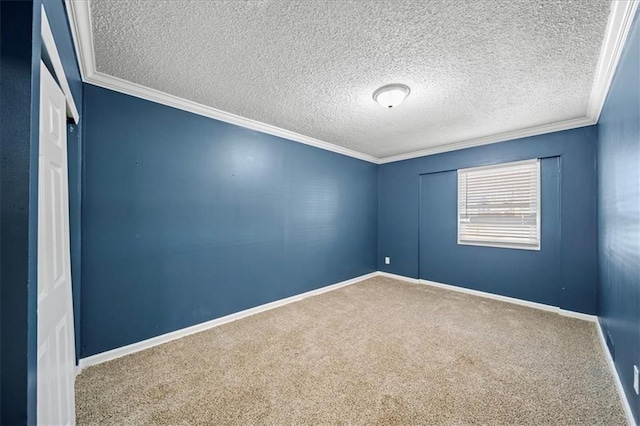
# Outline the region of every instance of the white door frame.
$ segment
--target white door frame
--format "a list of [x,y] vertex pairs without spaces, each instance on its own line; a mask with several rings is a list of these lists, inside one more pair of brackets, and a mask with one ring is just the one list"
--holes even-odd
[[[45,422],[57,423],[52,410],[63,410],[66,414],[68,424],[75,424],[75,409],[74,386],[76,367],[73,303],[71,284],[70,257],[70,231],[68,209],[68,165],[66,147],[66,120],[61,116],[59,132],[64,139],[64,168],[63,172],[66,197],[62,197],[66,205],[63,209],[66,213],[66,231],[56,237],[67,241],[63,245],[64,254],[59,254],[66,257],[67,262],[64,273],[67,277],[68,282],[63,309],[68,319],[63,327],[67,327],[65,345],[50,343],[53,354],[45,354],[51,360],[42,364],[42,371],[38,370],[36,411],[44,418],[37,417],[38,424]],[[79,114],[73,98],[43,5],[41,5],[41,33],[42,45],[50,59],[57,84],[41,61],[41,84],[54,84],[62,92],[64,100],[61,113],[79,124]],[[38,241],[38,326],[38,361],[40,365],[40,357],[44,354],[46,345],[40,346],[41,331],[46,329],[46,334],[50,334],[49,326],[40,314],[41,287],[40,278],[45,275],[47,256],[39,234]],[[37,228],[42,229],[41,218],[41,210],[45,208],[44,188],[39,188],[38,195],[39,223]],[[66,396],[62,395],[62,388],[52,389],[52,383],[60,385],[65,383],[71,387],[66,390]],[[43,170],[42,163],[43,145],[39,153],[39,173]],[[65,376],[54,381],[48,376],[52,373]],[[43,133],[39,128],[39,141],[43,144]],[[39,183],[48,182],[44,176],[39,176]],[[62,367],[52,364],[66,359]],[[45,316],[49,314],[51,309],[45,311]],[[39,107],[42,114],[42,100]],[[44,122],[41,116],[40,125]],[[57,408],[52,408],[53,403]]]
[[38,194],[37,331],[37,423],[45,425],[73,425],[75,421],[75,348],[69,225],[67,140],[66,119],[64,111],[66,107],[65,97],[52,75],[41,60],[40,104],[38,170]]
[[52,63],[54,73],[66,98],[66,113],[68,118],[72,118],[75,123],[78,124],[80,119],[64,70],[55,42],[47,17],[44,6],[41,6],[41,36],[43,45]]

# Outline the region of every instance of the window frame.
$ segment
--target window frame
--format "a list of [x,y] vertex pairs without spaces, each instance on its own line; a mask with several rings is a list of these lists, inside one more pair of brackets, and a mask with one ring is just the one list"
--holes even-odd
[[[502,163],[492,164],[483,166],[463,168],[457,170],[456,178],[457,192],[456,203],[457,217],[456,215],[457,241],[458,246],[459,245],[487,247],[513,249],[535,251],[540,251],[542,247],[541,233],[541,162],[539,158]],[[493,169],[497,171],[504,168],[528,164],[536,163],[537,182],[536,195],[537,199],[536,226],[536,234],[537,245],[527,245],[508,242],[484,241],[477,241],[461,240],[461,214],[460,209],[461,205],[460,198],[460,176],[461,172],[488,170]]]

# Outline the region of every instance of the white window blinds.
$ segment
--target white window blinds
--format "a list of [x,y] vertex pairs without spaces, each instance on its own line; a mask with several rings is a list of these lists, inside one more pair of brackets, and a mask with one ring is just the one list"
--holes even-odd
[[464,244],[540,250],[540,168],[538,159],[530,160],[483,167],[463,169],[458,170],[458,244]]

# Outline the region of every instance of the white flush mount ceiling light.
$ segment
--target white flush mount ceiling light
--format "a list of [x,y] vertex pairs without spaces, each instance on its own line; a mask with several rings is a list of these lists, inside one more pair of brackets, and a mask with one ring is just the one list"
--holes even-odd
[[377,102],[382,106],[386,108],[392,108],[397,106],[409,95],[410,91],[409,87],[403,84],[391,84],[380,87],[373,94],[373,99]]

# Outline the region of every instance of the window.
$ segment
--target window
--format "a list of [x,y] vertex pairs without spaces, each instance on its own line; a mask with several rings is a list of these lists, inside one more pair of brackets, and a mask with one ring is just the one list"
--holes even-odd
[[539,159],[458,170],[458,244],[502,247],[535,250],[540,250],[540,172]]

